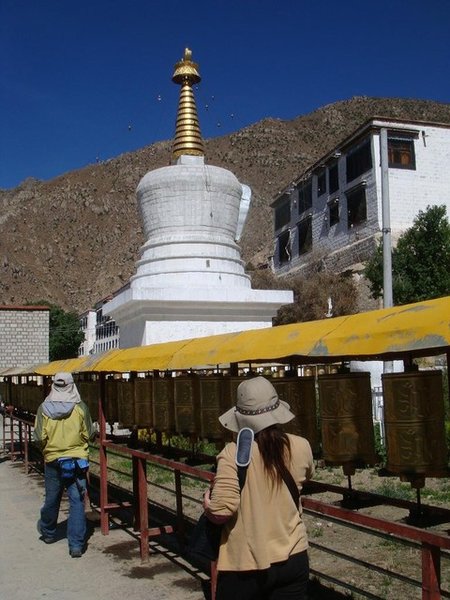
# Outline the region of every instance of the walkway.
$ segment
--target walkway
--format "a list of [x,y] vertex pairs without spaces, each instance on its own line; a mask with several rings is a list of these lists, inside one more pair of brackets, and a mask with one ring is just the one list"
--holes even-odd
[[60,537],[56,543],[47,546],[39,539],[36,524],[44,494],[43,477],[33,472],[26,476],[22,462],[12,462],[0,452],[0,600],[130,600],[141,600],[147,598],[162,600],[204,600],[201,581],[190,568],[172,553],[162,554],[163,549],[155,545],[147,563],[143,564],[140,559],[138,541],[121,529],[113,529],[107,537],[100,534],[97,513],[88,513],[91,532],[86,553],[79,560],[69,557],[67,542],[64,532],[67,514],[67,503],[63,501],[60,514]]

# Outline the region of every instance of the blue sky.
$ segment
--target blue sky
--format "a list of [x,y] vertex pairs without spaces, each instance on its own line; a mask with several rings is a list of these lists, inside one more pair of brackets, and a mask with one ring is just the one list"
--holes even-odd
[[207,138],[227,134],[267,117],[291,119],[325,105],[357,95],[420,98],[450,103],[450,0],[340,0],[208,0],[0,0],[0,188],[12,188],[28,177],[50,179],[65,172],[173,137],[179,90],[171,81],[174,63],[181,59],[186,46],[191,48],[203,79],[195,93],[203,137]]

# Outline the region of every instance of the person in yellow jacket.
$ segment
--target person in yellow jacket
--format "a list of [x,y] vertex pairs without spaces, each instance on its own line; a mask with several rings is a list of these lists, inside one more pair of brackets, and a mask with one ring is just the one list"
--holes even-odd
[[50,392],[38,409],[36,416],[34,430],[34,440],[40,446],[43,453],[45,466],[45,500],[40,512],[40,517],[37,527],[43,541],[48,544],[56,541],[56,533],[60,504],[64,489],[66,489],[69,501],[69,515],[67,525],[67,536],[70,556],[76,558],[81,556],[84,550],[86,533],[86,519],[84,505],[84,496],[86,492],[86,475],[88,467],[89,441],[94,438],[95,434],[88,408],[81,399],[71,373],[62,372],[55,375]]

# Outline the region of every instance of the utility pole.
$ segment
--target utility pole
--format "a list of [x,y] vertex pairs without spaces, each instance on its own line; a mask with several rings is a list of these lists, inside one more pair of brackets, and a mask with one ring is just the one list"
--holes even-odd
[[393,306],[392,275],[392,245],[391,236],[390,213],[389,182],[388,149],[387,128],[381,128],[380,133],[381,185],[382,215],[382,233],[383,255],[383,305],[385,309]]
[[[383,307],[388,308],[393,306],[392,274],[392,246],[390,216],[389,178],[388,140],[386,128],[381,128],[380,133],[380,155],[381,177],[381,193],[382,215],[382,237],[383,259]],[[384,361],[383,370],[384,373],[393,373],[393,361]],[[382,440],[385,441],[384,417],[380,423]]]

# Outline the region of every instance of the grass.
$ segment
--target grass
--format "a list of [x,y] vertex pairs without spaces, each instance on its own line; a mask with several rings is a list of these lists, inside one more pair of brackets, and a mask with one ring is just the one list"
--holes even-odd
[[431,501],[435,501],[450,505],[450,484],[447,479],[443,479],[440,484],[439,489],[432,489],[425,487],[421,490],[421,494],[423,498],[426,498]]
[[323,536],[324,534],[324,528],[322,524],[321,524],[316,523],[314,527],[309,529],[309,534],[311,538],[319,538]]
[[415,491],[411,487],[409,483],[404,483],[396,481],[387,480],[382,482],[382,484],[375,489],[376,493],[383,495],[390,498],[400,499],[405,500],[414,501],[416,497]]
[[[111,474],[111,478],[122,484],[130,483],[132,476],[132,458],[115,452],[107,452],[108,469]],[[174,474],[172,470],[149,462],[147,465],[147,478],[150,483],[162,486],[170,486],[174,485]],[[207,483],[204,481],[181,475],[183,488],[197,489],[206,487]],[[91,465],[90,471],[98,474],[99,470],[98,464],[99,460],[99,450],[95,447],[91,447],[90,451]]]

